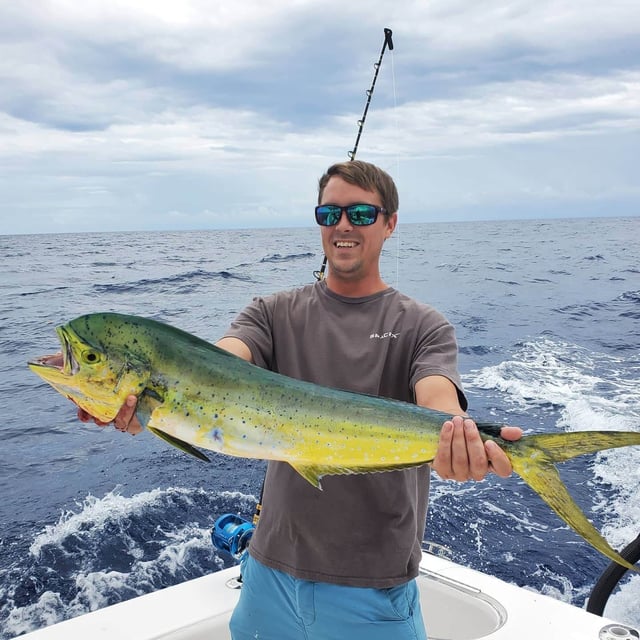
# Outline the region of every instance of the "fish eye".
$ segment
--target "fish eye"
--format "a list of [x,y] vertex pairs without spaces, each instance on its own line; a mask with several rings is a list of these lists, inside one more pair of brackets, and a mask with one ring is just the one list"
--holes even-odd
[[95,351],[86,351],[82,353],[82,358],[85,363],[90,364],[94,364],[98,363],[101,359],[100,354]]

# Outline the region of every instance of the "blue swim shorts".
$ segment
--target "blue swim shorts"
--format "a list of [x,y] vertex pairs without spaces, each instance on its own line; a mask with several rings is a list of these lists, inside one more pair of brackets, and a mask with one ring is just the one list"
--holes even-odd
[[239,602],[233,613],[230,624],[231,638],[237,640],[427,640],[420,607],[418,588],[414,579],[394,588],[382,589],[352,587],[301,580],[279,571],[266,567],[249,555],[243,561],[243,584]]

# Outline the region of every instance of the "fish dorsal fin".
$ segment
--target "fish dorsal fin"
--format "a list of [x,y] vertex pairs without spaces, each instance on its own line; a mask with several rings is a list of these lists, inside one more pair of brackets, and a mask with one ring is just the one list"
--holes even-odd
[[422,461],[417,463],[407,463],[395,465],[388,465],[383,467],[359,466],[345,466],[313,465],[295,464],[289,463],[294,469],[298,473],[317,489],[322,490],[321,481],[322,477],[328,475],[349,475],[394,471],[422,466],[426,462]]
[[147,429],[156,436],[164,440],[173,446],[203,461],[210,462],[210,459],[204,454],[190,444],[179,439],[156,428],[149,425],[147,425]]

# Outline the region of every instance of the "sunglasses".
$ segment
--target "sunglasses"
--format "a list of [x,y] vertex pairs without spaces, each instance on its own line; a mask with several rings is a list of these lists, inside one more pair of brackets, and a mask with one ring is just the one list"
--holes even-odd
[[315,214],[316,222],[322,226],[335,226],[340,220],[343,212],[345,212],[349,221],[356,226],[367,226],[375,223],[379,213],[386,214],[386,209],[374,205],[366,204],[353,204],[348,206],[343,207],[336,205],[320,205],[315,208]]

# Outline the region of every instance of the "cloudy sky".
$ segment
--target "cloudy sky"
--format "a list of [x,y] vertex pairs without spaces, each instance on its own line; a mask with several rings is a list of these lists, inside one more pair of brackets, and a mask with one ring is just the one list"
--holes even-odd
[[331,162],[348,159],[384,38],[384,27],[392,28],[395,49],[385,54],[357,157],[377,163],[394,175],[400,190],[400,219],[413,222],[476,219],[640,215],[640,2],[633,0],[170,0],[0,0],[0,234],[78,231],[290,226],[311,225],[317,178]]

